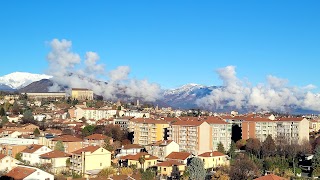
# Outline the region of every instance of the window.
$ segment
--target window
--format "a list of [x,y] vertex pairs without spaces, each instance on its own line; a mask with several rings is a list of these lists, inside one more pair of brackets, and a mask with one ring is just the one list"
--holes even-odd
[[102,166],[102,163],[100,163],[100,166]]
[[103,149],[101,149],[101,152],[103,152]]
[[164,168],[164,171],[166,171],[166,168]]
[[40,175],[40,172],[37,172],[37,175]]
[[6,164],[7,163],[10,161],[6,160]]

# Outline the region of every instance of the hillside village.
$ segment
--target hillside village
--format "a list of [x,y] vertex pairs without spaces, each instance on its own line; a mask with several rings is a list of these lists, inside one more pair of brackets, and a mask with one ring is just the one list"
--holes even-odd
[[89,89],[73,88],[68,96],[66,92],[34,93],[0,93],[0,114],[1,118],[0,141],[0,176],[15,179],[41,179],[46,180],[61,179],[107,179],[111,180],[128,179],[132,180],[171,179],[214,179],[218,180],[237,179],[303,179],[320,176],[320,140],[318,133],[320,129],[320,120],[316,115],[297,116],[267,112],[257,112],[245,114],[239,114],[235,111],[224,113],[216,113],[197,109],[183,110],[143,103],[137,99],[125,102],[120,100],[116,102],[105,101]]

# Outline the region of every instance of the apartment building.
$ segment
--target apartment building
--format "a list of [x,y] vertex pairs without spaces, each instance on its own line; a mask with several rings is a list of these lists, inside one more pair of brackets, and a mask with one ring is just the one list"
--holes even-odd
[[0,171],[5,172],[3,171],[7,171],[7,172],[11,170],[13,168],[17,166],[17,164],[21,163],[21,162],[10,156],[8,156],[4,154],[0,154]]
[[55,146],[58,141],[61,141],[63,144],[64,148],[64,152],[69,153],[70,153],[77,150],[82,148],[83,146],[83,140],[74,136],[68,135],[62,135],[54,138],[50,138],[48,139],[45,137],[39,137],[39,143],[40,145],[44,145],[52,149],[55,149]]
[[189,152],[196,155],[209,151],[213,150],[212,137],[212,128],[206,121],[192,120],[194,119],[190,120],[179,121],[172,123],[168,133],[169,137],[168,139],[174,141],[179,144],[180,151],[184,151]]
[[121,116],[123,117],[114,118],[113,120],[113,124],[119,126],[121,126],[119,127],[123,130],[127,130],[128,128],[128,122],[135,117],[131,116]]
[[0,138],[0,152],[3,154],[13,157],[15,157],[17,153],[18,153],[25,149],[28,145],[37,144],[38,144],[39,140],[37,139],[30,139],[16,138],[12,138],[6,137],[4,138]]
[[243,118],[244,121],[242,123],[242,139],[256,138],[260,140],[261,142],[265,141],[265,139],[270,135],[274,140],[277,136],[277,126],[276,122],[267,118],[255,117],[249,117],[247,118]]
[[84,117],[86,120],[92,119],[96,121],[103,119],[108,119],[114,117],[117,113],[117,111],[115,110],[106,109],[88,108],[83,108],[77,107],[74,111],[72,110],[69,111],[73,111],[73,118],[77,119],[78,120]]
[[107,167],[111,167],[111,152],[101,147],[97,146],[90,146],[83,148],[76,151],[72,152],[72,156],[70,160],[71,164],[71,169],[78,174],[83,174],[81,175],[90,174],[94,174]]
[[179,144],[171,140],[162,140],[151,144],[146,145],[145,148],[149,154],[154,155],[152,156],[156,156],[162,161],[164,161],[166,156],[167,156],[171,153],[175,151],[175,152],[179,152]]
[[230,148],[232,132],[232,124],[224,121],[221,118],[217,117],[205,117],[204,119],[212,128],[212,150],[217,150],[218,144],[221,142],[226,150],[227,150]]
[[93,91],[89,89],[81,88],[72,88],[71,94],[71,98],[73,99],[82,100],[93,100]]
[[84,138],[83,146],[85,147],[90,146],[103,146],[105,144],[105,140],[108,138],[109,139],[109,143],[112,144],[113,144],[113,139],[110,137],[106,136],[102,134],[94,134],[90,135]]
[[309,122],[306,118],[300,117],[290,117],[288,118],[281,118],[276,121],[275,120],[277,127],[277,137],[281,138],[282,137],[286,139],[287,141],[296,143],[300,143],[305,140],[309,141]]
[[130,111],[125,111],[124,114],[124,116],[130,117],[141,118],[150,118],[150,113],[146,112],[133,110],[128,110]]
[[165,135],[165,129],[169,127],[169,125],[167,122],[160,120],[151,119],[147,118],[139,118],[137,119],[131,119],[128,124],[128,128],[129,132],[134,132],[133,144],[146,145],[153,143],[160,140],[163,140]]

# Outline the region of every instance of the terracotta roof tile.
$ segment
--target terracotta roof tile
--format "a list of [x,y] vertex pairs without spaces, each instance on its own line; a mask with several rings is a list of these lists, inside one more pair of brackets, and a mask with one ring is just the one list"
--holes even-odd
[[143,149],[143,147],[138,144],[128,144],[126,145],[122,145],[124,146],[118,149]]
[[181,160],[185,160],[192,155],[190,154],[192,153],[186,152],[173,152],[169,154],[166,158],[167,159],[172,159]]
[[25,167],[17,167],[13,169],[6,174],[6,176],[14,178],[16,180],[22,180],[30,175],[36,171],[36,169],[29,168]]
[[169,124],[165,121],[161,120],[157,120],[149,118],[137,118],[135,119],[131,119],[129,120],[136,123],[140,123],[153,124]]
[[157,166],[168,167],[170,167],[174,165],[178,166],[183,165],[184,165],[184,164],[174,160],[168,160],[170,161],[165,161],[157,164]]
[[153,156],[145,152],[141,152],[139,153],[138,153],[134,155],[129,155],[123,156],[119,159],[137,160],[135,161],[139,160],[140,157],[144,156],[145,158],[145,160],[154,160],[159,159],[158,157],[154,156]]
[[184,121],[180,120],[180,121],[175,122],[171,125],[175,125],[188,126],[199,126],[205,122],[206,121],[199,120],[201,121],[197,120],[192,120]]
[[222,153],[217,151],[212,151],[214,152],[206,152],[199,155],[197,156],[204,157],[209,157],[222,156],[226,156],[226,155]]
[[278,121],[301,121],[306,118],[300,117],[293,117],[291,118],[279,118]]
[[55,150],[41,155],[40,156],[40,157],[45,158],[51,159],[52,158],[57,158],[66,157],[70,157],[71,155],[61,151]]
[[174,141],[172,140],[159,140],[161,141],[157,141],[153,143],[146,145],[149,146],[165,146],[171,143],[172,142]]
[[34,145],[31,145],[26,148],[22,151],[20,152],[23,153],[33,153],[40,149],[40,148],[44,146],[42,145],[32,144]]
[[100,146],[89,146],[84,148],[83,148],[76,151],[72,152],[72,154],[81,154],[83,152],[91,152],[92,153],[100,148]]
[[91,135],[90,135],[86,137],[85,138],[85,139],[94,140],[104,140],[109,137],[102,134],[93,134]]
[[288,180],[288,179],[281,177],[278,176],[273,174],[269,174],[269,175],[264,176],[254,179],[255,180]]
[[56,141],[69,142],[82,142],[82,139],[78,138],[74,136],[68,135],[62,135],[57,137],[56,137],[52,139],[52,141]]
[[4,158],[5,157],[7,156],[4,154],[0,154],[0,160]]

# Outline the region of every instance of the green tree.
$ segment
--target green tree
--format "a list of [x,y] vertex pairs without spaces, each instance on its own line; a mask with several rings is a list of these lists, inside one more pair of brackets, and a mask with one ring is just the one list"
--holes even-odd
[[236,145],[234,141],[231,141],[230,147],[228,153],[228,155],[231,157],[229,158],[234,158],[235,157]]
[[200,158],[199,158],[196,157],[192,158],[188,166],[186,167],[188,167],[188,171],[190,175],[189,178],[192,180],[204,180],[206,175],[206,171],[204,167],[204,163],[203,162]]
[[1,125],[3,125],[9,122],[9,118],[8,120],[7,116],[3,116],[1,120],[2,120],[1,123]]
[[222,143],[223,142],[219,142],[217,146],[217,151],[220,152],[224,154],[226,153],[225,149]]
[[270,135],[268,135],[266,139],[262,144],[262,153],[264,157],[266,157],[274,155],[274,153],[276,150],[276,146],[274,141]]
[[315,153],[312,159],[312,166],[313,170],[312,175],[316,177],[320,176],[320,146],[317,146],[316,150],[315,148]]
[[154,180],[156,175],[156,173],[150,169],[148,169],[141,174],[141,179],[146,180]]
[[60,141],[56,141],[58,142],[55,144],[54,150],[58,150],[64,152],[65,150],[65,148],[62,141],[58,140]]
[[113,147],[110,143],[110,138],[109,137],[105,139],[104,142],[103,148],[104,148],[109,151],[111,152],[115,149]]
[[2,106],[0,109],[0,117],[7,115],[6,114],[5,110]]
[[19,105],[18,105],[17,101],[14,101],[12,108],[12,112],[14,115],[18,115],[20,111]]
[[143,170],[144,168],[145,158],[144,154],[143,156],[140,156],[138,160]]
[[34,123],[35,122],[32,111],[29,109],[27,110],[23,113],[22,123],[24,124],[29,123]]
[[96,127],[92,125],[89,125],[85,126],[82,130],[82,135],[85,137],[93,134],[95,128]]
[[19,160],[17,161],[22,161],[22,153],[20,152],[15,155],[15,159]]
[[36,137],[39,137],[40,135],[40,130],[37,128],[36,128],[33,133]]

